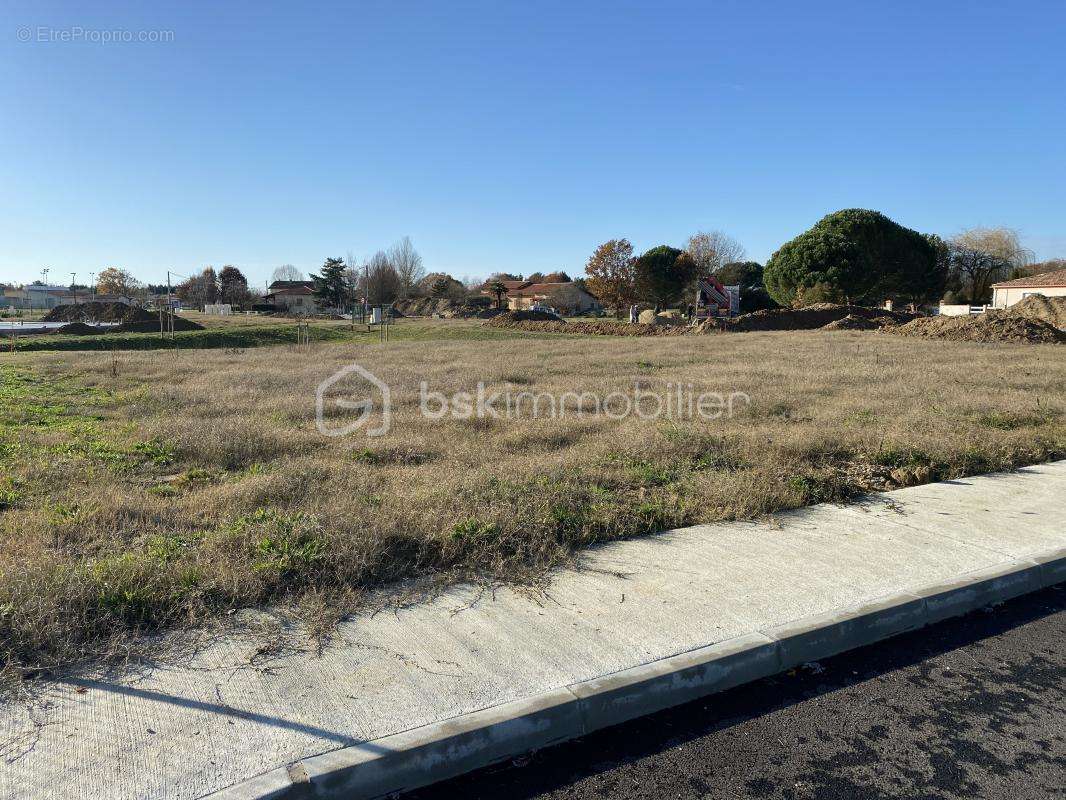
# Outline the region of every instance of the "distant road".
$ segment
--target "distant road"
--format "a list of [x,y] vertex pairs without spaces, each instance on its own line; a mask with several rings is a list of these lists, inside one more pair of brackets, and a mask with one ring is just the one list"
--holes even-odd
[[405,800],[541,799],[604,800],[684,798],[879,799],[886,798],[1061,798],[1066,784],[1066,589],[1062,585],[1001,606],[825,661],[817,668],[763,681],[544,751],[514,766],[499,767],[405,796]]

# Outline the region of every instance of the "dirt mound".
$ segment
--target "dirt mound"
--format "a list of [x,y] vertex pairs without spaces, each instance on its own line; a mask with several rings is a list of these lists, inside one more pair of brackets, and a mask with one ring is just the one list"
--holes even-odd
[[71,335],[93,335],[103,333],[106,329],[94,327],[82,322],[73,322],[56,329],[56,334]]
[[1033,294],[1005,310],[1006,314],[1037,320],[1041,320],[1061,330],[1066,330],[1066,297],[1048,297]]
[[785,308],[755,311],[729,320],[722,326],[736,332],[788,330],[805,330],[822,328],[829,324],[851,316],[863,319],[872,319],[886,317],[897,323],[905,323],[915,319],[918,315],[906,312],[890,311],[883,308],[872,308],[860,306],[820,303],[796,309]]
[[55,306],[42,320],[49,322],[107,322],[130,323],[142,322],[159,318],[155,314],[139,307],[117,302],[92,302]]
[[481,301],[462,302],[446,298],[427,298],[411,298],[399,301],[394,304],[393,308],[404,316],[440,317],[445,318],[466,318],[477,317],[488,309],[489,298],[485,298]]
[[689,333],[691,328],[671,325],[634,324],[606,321],[588,321],[580,320],[567,322],[562,320],[542,321],[527,319],[516,320],[511,316],[515,313],[531,313],[529,312],[511,312],[487,321],[485,325],[494,327],[528,331],[606,336],[662,336],[685,335]]
[[823,326],[821,330],[878,330],[884,327],[889,326],[898,325],[897,321],[892,318],[887,316],[867,318],[853,314],[850,314],[843,318],[829,323]]
[[1042,319],[1034,319],[1004,311],[990,311],[978,315],[942,316],[916,319],[907,324],[883,329],[887,333],[924,338],[979,342],[1066,343],[1066,334]]
[[503,326],[508,323],[519,322],[563,322],[562,318],[549,312],[520,310],[516,311],[508,311],[495,316],[493,319],[493,324],[499,326]]
[[[159,318],[149,315],[149,319],[145,320],[126,322],[110,330],[117,333],[158,333],[160,329]],[[188,331],[203,330],[205,326],[179,316],[174,316],[173,331]]]

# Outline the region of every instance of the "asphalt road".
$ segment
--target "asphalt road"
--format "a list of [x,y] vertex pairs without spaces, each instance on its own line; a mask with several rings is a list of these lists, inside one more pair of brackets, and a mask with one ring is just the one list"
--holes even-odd
[[863,798],[1042,798],[1066,796],[1066,584],[801,669],[608,730],[434,787],[404,796],[404,800],[544,799],[729,798]]

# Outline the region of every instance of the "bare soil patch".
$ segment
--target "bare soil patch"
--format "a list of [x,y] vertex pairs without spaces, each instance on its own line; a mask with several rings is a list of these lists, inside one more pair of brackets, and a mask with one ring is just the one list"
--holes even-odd
[[686,326],[636,323],[632,324],[604,321],[581,320],[569,321],[554,319],[535,319],[515,316],[539,312],[507,312],[485,323],[489,327],[535,332],[564,333],[576,335],[611,336],[616,337],[639,337],[680,336],[692,333],[693,329]]
[[[82,323],[82,327],[65,326],[57,332],[86,335],[90,333],[135,333],[158,332],[160,327],[159,315],[140,307],[115,302],[92,302],[55,306],[42,320],[49,322],[59,322]],[[175,314],[173,326],[174,331],[202,330],[204,326]],[[102,329],[93,329],[87,324],[92,322],[121,323],[114,327]]]
[[811,330],[820,328],[848,317],[869,320],[886,318],[897,323],[904,323],[917,318],[918,314],[869,307],[828,303],[821,303],[797,309],[783,309],[762,310],[739,316],[733,319],[718,321],[719,326],[727,330],[737,332],[789,330]]
[[143,321],[158,320],[157,316],[142,308],[116,302],[92,302],[55,306],[42,320],[50,322],[82,322],[86,321],[131,323]]
[[887,326],[893,326],[899,324],[896,319],[888,316],[872,317],[866,317],[850,314],[843,318],[829,323],[823,326],[822,330],[879,330]]
[[65,335],[96,335],[102,333],[105,329],[97,327],[81,322],[74,322],[65,325],[60,328],[56,329],[55,333]]
[[1066,297],[1046,297],[1042,295],[1031,295],[1005,311],[1010,314],[1046,322],[1061,330],[1066,330]]
[[977,315],[928,317],[916,319],[904,325],[887,328],[883,332],[904,336],[946,340],[991,343],[1066,344],[1066,333],[1046,321],[1015,314],[1009,311],[990,311]]

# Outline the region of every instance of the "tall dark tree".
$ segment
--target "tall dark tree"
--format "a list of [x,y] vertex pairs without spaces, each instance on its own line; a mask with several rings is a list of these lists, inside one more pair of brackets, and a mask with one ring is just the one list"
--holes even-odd
[[218,272],[218,284],[219,288],[218,299],[223,303],[238,305],[247,301],[249,295],[247,279],[239,269],[232,265],[226,265]]
[[665,306],[681,300],[686,289],[697,276],[698,267],[687,252],[667,245],[661,245],[645,252],[635,262],[635,272],[637,295],[643,299],[661,306]]
[[769,260],[764,271],[765,285],[771,297],[781,305],[805,305],[817,299],[876,304],[891,298],[917,302],[939,298],[943,290],[943,275],[938,273],[936,249],[922,234],[900,225],[879,212],[862,209],[848,209],[828,215],[809,230],[782,246]]
[[323,306],[339,309],[346,308],[352,302],[352,288],[348,268],[343,258],[327,258],[319,272],[310,276],[313,283],[313,294]]

